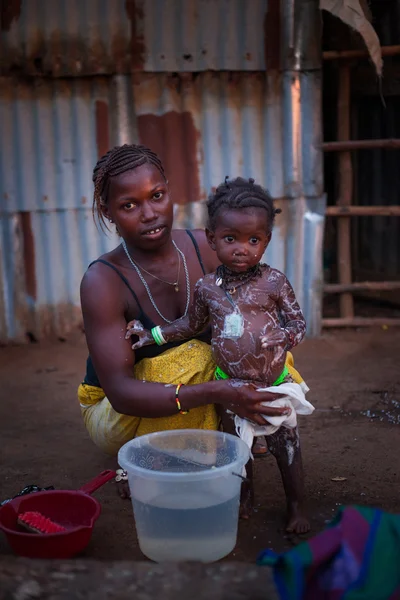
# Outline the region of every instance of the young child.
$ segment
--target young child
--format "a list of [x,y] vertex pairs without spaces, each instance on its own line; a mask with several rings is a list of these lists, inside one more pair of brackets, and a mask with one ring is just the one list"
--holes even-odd
[[[132,346],[133,349],[156,343],[159,344],[190,338],[204,330],[209,323],[212,328],[212,349],[216,365],[216,378],[230,378],[250,382],[260,388],[271,388],[287,400],[277,400],[293,409],[304,404],[311,406],[302,413],[312,412],[312,406],[305,399],[300,386],[295,384],[285,366],[287,352],[302,341],[306,331],[306,324],[292,288],[284,274],[260,261],[270,241],[275,216],[279,211],[274,209],[273,202],[266,190],[252,181],[239,178],[230,181],[228,179],[210,196],[207,205],[209,218],[206,233],[211,248],[216,252],[221,264],[215,273],[207,275],[197,282],[192,303],[187,316],[162,327],[156,327],[150,331],[143,328],[139,320],[128,324],[126,338],[135,335],[140,339]],[[248,422],[235,417],[236,432],[251,446],[254,435],[268,434],[268,447],[272,454],[275,454],[279,464],[288,501],[289,530],[304,534],[309,528],[307,520],[301,515],[302,467],[296,424],[295,411],[288,418],[293,421],[286,428],[266,424],[266,428],[254,427]],[[287,456],[277,456],[273,445],[277,435],[287,435]],[[223,419],[224,430],[234,432],[232,415]],[[290,393],[290,385],[297,389],[294,395]],[[248,490],[249,499],[251,503],[252,490]],[[277,386],[285,386],[278,392]]]

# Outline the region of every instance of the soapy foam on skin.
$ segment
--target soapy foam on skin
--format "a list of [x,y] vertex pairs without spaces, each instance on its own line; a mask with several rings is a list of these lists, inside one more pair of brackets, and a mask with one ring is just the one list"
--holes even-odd
[[215,283],[215,275],[209,275],[203,278],[196,297],[194,328],[207,322],[209,314],[213,332],[212,341],[213,354],[217,364],[233,378],[256,381],[264,385],[271,385],[281,373],[285,365],[286,352],[280,347],[276,347],[272,350],[262,348],[260,339],[266,336],[270,331],[281,327],[278,309],[281,307],[286,326],[294,331],[294,344],[299,343],[305,334],[305,323],[291,286],[283,274],[265,265],[263,276],[238,289],[234,296],[235,302],[244,316],[245,328],[243,336],[237,340],[227,340],[222,334],[225,315],[232,313],[232,307],[225,294]]
[[287,441],[286,444],[286,449],[288,456],[288,462],[289,466],[292,465],[294,457],[295,451],[293,444]]
[[[282,427],[279,431],[279,435],[286,451],[288,459],[288,465],[291,466],[297,453],[300,448],[300,439],[299,434],[297,428],[293,429]],[[268,447],[271,453],[274,455],[280,450],[276,445],[276,440],[274,436],[270,436],[269,439]]]
[[[176,321],[171,325],[161,327],[164,337],[169,341],[177,341],[190,338],[204,330],[207,324],[211,322],[212,332],[212,348],[215,363],[232,378],[256,382],[266,387],[270,386],[281,374],[285,364],[286,352],[281,343],[272,348],[262,347],[271,332],[282,331],[281,319],[290,340],[290,347],[298,344],[304,337],[306,328],[304,319],[292,288],[286,277],[280,272],[266,265],[262,265],[262,276],[250,281],[245,285],[238,287],[232,298],[237,310],[242,314],[244,322],[244,333],[239,339],[228,339],[223,335],[225,318],[235,310],[222,288],[216,285],[215,274],[207,275],[196,283],[192,305],[187,316]],[[144,328],[134,327],[139,334]]]

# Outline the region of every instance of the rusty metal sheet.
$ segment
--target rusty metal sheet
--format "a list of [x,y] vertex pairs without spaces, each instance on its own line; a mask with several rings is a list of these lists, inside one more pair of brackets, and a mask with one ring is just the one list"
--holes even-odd
[[1,78],[0,83],[0,174],[2,187],[0,201],[0,210],[6,212],[41,210],[46,211],[89,206],[92,194],[91,171],[99,153],[109,144],[108,131],[108,106],[113,102],[111,86],[108,79],[98,78],[92,81],[85,79],[24,81],[17,83],[11,78]]
[[23,265],[23,249],[20,226],[18,215],[3,215],[0,219],[0,343],[5,343],[9,341],[19,342],[24,340],[23,324],[27,322],[27,306],[25,294],[25,283]]
[[79,295],[80,280],[89,263],[103,253],[112,249],[117,244],[116,235],[106,236],[98,231],[94,223],[90,209],[63,209],[52,211],[34,211],[26,213],[4,214],[0,216],[0,310],[0,343],[26,341],[30,339],[40,339],[65,335],[80,326],[82,322]]
[[0,70],[3,75],[52,77],[123,74],[135,71],[164,72],[199,72],[210,70],[260,71],[265,69],[264,48],[264,21],[268,0],[153,0],[9,0],[2,19]]
[[267,8],[267,0],[191,0],[145,0],[143,13],[144,41],[146,52],[143,71],[170,72],[199,72],[207,70],[225,70],[256,71],[265,70],[264,47],[264,19]]
[[3,24],[1,51],[1,73],[8,74],[53,77],[89,75],[130,71],[132,62],[132,50],[136,48],[132,42],[132,20],[135,10],[131,3],[123,0],[84,0],[22,0],[18,2],[10,0],[9,4],[15,7],[20,4],[19,10],[10,10],[8,18]]

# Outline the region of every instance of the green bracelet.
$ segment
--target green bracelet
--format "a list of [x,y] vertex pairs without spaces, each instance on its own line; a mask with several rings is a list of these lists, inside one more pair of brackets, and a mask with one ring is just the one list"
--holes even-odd
[[156,344],[160,346],[166,344],[167,342],[164,337],[161,330],[160,326],[157,326],[151,329],[151,333]]

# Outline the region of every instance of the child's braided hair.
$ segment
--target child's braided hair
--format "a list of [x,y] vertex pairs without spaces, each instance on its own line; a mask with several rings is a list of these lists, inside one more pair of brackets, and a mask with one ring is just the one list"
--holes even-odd
[[123,145],[114,147],[99,159],[94,169],[92,178],[94,185],[94,192],[92,209],[94,218],[97,215],[98,220],[102,228],[107,227],[102,208],[106,204],[110,178],[143,165],[147,163],[156,167],[166,181],[166,177],[162,163],[157,154],[148,148],[142,145],[130,144]]
[[274,208],[273,200],[269,193],[261,186],[255,183],[254,179],[246,179],[239,177],[232,180],[227,176],[224,182],[217,187],[214,193],[210,194],[207,204],[208,214],[208,226],[211,231],[215,231],[217,216],[221,209],[225,208],[230,210],[248,208],[262,208],[266,210],[268,218],[268,224],[269,232],[273,231],[272,230],[276,214],[280,214],[282,210]]

